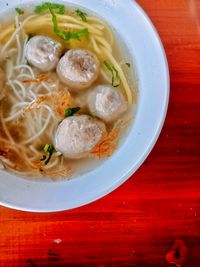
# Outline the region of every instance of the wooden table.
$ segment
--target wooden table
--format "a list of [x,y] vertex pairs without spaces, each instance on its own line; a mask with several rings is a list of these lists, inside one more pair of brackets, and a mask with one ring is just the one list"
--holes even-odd
[[[34,214],[16,211],[2,207],[0,209],[0,266],[103,266],[135,266],[139,267],[174,266],[168,262],[174,261],[178,264],[180,259],[184,266],[193,267],[200,266],[200,174],[199,170],[200,162],[200,11],[200,0],[139,0],[139,2],[147,12],[157,28],[165,47],[170,67],[171,81],[171,94],[168,114],[165,125],[159,140],[151,154],[143,165],[132,178],[113,193],[94,203],[79,209],[65,212],[50,214]],[[171,251],[174,241],[179,239],[178,247]]]

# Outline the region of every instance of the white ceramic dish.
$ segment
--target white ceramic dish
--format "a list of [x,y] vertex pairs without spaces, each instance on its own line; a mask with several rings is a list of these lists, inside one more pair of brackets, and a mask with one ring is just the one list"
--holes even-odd
[[[95,170],[70,181],[54,182],[39,182],[29,181],[4,172],[0,171],[0,204],[16,209],[28,211],[43,212],[62,211],[82,206],[98,199],[112,191],[128,179],[140,166],[144,161],[152,149],[159,135],[163,125],[167,110],[169,95],[169,80],[168,65],[163,47],[155,29],[147,16],[138,4],[134,1],[128,0],[124,1],[120,0],[67,0],[66,3],[78,5],[86,8],[98,14],[117,30],[124,40],[135,62],[139,81],[139,92],[140,96],[136,118],[124,143],[111,158]],[[7,0],[0,3],[0,15],[8,8],[31,2],[30,0]],[[61,1],[52,1],[55,2],[63,2]]]

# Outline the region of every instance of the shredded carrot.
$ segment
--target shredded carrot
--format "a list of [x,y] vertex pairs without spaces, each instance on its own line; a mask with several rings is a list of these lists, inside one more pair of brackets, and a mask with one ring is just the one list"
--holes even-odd
[[23,111],[27,112],[25,111],[31,111],[31,110],[40,108],[41,104],[47,100],[48,98],[48,96],[41,96],[38,98],[32,103]]
[[71,107],[72,105],[73,107],[73,100],[70,94],[67,90],[61,90],[57,92],[56,92],[54,96],[52,98],[54,109],[55,112],[59,115],[63,117],[64,117],[65,111],[66,109]]
[[68,107],[69,108],[73,106],[73,99],[68,90],[64,89],[58,89],[60,90],[56,90],[51,96],[41,96],[39,97],[25,109],[25,113],[27,111],[32,111],[32,110],[40,108],[42,103],[45,103],[49,105],[59,116],[64,117],[65,111]]
[[30,79],[21,81],[24,83],[38,83],[43,81],[47,81],[48,79],[48,77],[44,75],[40,75],[35,79]]
[[103,157],[107,157],[111,156],[113,152],[114,152],[117,147],[117,141],[119,134],[119,129],[114,129],[99,143],[91,153],[93,154],[91,155],[98,157],[100,160]]
[[100,159],[104,157],[108,157],[112,155],[116,149],[118,144],[119,137],[121,130],[127,127],[129,127],[128,126],[132,120],[132,118],[130,118],[126,120],[121,120],[117,121],[110,133],[105,136],[101,141],[94,149],[94,150],[91,152],[92,156],[98,157]]

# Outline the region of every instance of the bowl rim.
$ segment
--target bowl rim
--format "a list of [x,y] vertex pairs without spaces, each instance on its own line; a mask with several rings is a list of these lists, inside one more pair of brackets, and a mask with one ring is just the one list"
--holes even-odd
[[[129,3],[141,13],[146,20],[153,31],[154,34],[162,52],[162,56],[164,60],[164,67],[163,71],[166,78],[166,93],[163,104],[162,115],[159,116],[160,120],[157,126],[157,128],[151,141],[141,157],[136,164],[133,164],[132,168],[129,170],[114,183],[112,184],[95,197],[89,198],[84,201],[80,201],[80,204],[75,207],[68,208],[63,210],[63,207],[59,208],[47,209],[40,209],[30,208],[13,203],[8,202],[0,199],[0,205],[18,210],[33,212],[55,212],[72,209],[84,206],[101,198],[108,194],[117,188],[130,178],[130,176],[134,174],[139,168],[143,163],[149,155],[152,150],[158,139],[164,124],[166,117],[168,108],[170,93],[170,79],[168,63],[164,48],[158,33],[156,29],[148,16],[141,6],[135,1],[129,0]],[[17,5],[10,4],[12,7]],[[68,2],[67,0],[59,2]],[[137,65],[136,68],[137,70]]]

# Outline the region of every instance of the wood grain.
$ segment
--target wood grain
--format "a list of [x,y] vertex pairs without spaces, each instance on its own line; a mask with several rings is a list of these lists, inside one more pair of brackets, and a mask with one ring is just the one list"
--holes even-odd
[[148,13],[159,33],[164,44],[169,62],[171,79],[171,92],[169,109],[165,125],[159,140],[151,154],[143,165],[131,179],[114,192],[100,200],[82,208],[66,212],[50,214],[35,214],[16,211],[2,207],[0,209],[0,266],[102,266],[114,266],[161,267],[174,266],[166,260],[166,255],[171,249],[176,239],[182,240],[187,248],[186,260],[183,266],[194,267],[199,266],[200,260],[200,156],[200,6],[200,0],[139,0],[139,2]]

